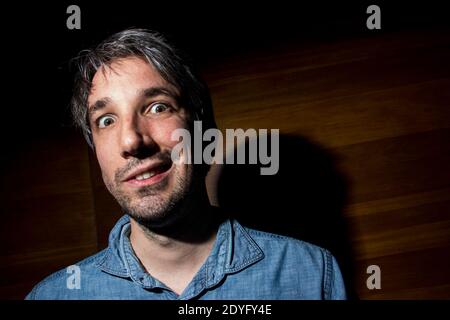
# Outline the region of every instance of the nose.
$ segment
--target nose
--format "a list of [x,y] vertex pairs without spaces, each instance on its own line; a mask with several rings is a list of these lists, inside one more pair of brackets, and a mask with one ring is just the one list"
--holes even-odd
[[149,157],[157,152],[157,145],[151,136],[150,131],[151,131],[147,124],[143,121],[138,119],[136,116],[123,122],[121,128],[120,133],[121,155],[123,158],[128,159],[132,157],[141,159]]

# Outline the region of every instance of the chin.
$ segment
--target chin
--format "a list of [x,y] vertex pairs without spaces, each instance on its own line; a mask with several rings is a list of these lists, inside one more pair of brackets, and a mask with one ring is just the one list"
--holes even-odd
[[125,210],[127,214],[139,223],[147,227],[164,227],[173,224],[180,216],[180,209],[183,201],[182,198],[175,197],[167,198],[166,196],[158,195],[151,195],[153,196],[148,196],[144,199],[141,198],[136,200],[139,203],[135,206],[128,207],[128,210]]

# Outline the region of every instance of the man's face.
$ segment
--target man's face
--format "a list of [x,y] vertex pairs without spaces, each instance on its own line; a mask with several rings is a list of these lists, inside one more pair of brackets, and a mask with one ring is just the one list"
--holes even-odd
[[103,179],[108,189],[127,213],[138,221],[151,225],[163,225],[174,217],[167,216],[186,196],[192,187],[193,172],[192,167],[181,163],[177,164],[171,161],[171,150],[178,142],[171,139],[172,131],[178,128],[187,128],[188,115],[185,109],[178,105],[177,98],[179,94],[176,88],[163,79],[149,63],[137,57],[128,57],[113,62],[111,66],[99,69],[93,78],[91,91],[88,100],[90,124],[92,131],[96,154],[101,168]]

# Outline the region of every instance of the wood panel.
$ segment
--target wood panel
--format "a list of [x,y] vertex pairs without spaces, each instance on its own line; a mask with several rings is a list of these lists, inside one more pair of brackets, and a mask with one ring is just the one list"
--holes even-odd
[[[326,43],[291,44],[262,53],[256,52],[216,61],[205,67],[204,74],[212,93],[219,128],[279,128],[282,141],[298,139],[299,143],[280,143],[291,150],[280,150],[280,178],[259,178],[253,175],[247,176],[243,168],[233,179],[243,178],[243,187],[230,183],[218,191],[221,205],[238,211],[243,207],[242,220],[255,225],[269,213],[270,219],[260,226],[300,237],[310,235],[308,228],[322,236],[330,235],[345,248],[333,247],[333,241],[323,242],[316,238],[307,239],[332,248],[343,266],[349,291],[362,299],[397,299],[450,298],[450,279],[448,273],[450,261],[450,89],[450,33],[445,29],[369,36]],[[367,267],[372,264],[379,265],[382,273],[382,290],[369,290],[366,285]],[[332,171],[332,163],[344,176],[345,183],[338,185],[331,174],[319,174]],[[332,215],[325,214],[322,210],[333,210],[343,218],[344,226],[338,225]],[[330,161],[324,161],[323,153],[313,151],[315,147],[305,147],[305,142],[323,149]],[[341,209],[333,194],[341,194],[346,203]],[[223,170],[221,179],[225,181],[232,170]],[[291,228],[277,228],[288,220]],[[318,221],[327,230],[325,235],[318,225]],[[265,193],[271,186],[278,190]],[[309,213],[315,217],[304,218]]]
[[[450,33],[446,30],[425,30],[337,40],[330,42],[291,43],[262,52],[251,52],[209,60],[203,66],[203,73],[211,89],[217,121],[220,128],[279,128],[281,133],[280,174],[276,177],[262,177],[251,167],[217,168],[209,178],[211,198],[225,208],[236,210],[245,222],[314,242],[329,248],[336,254],[342,267],[350,293],[362,299],[450,298],[449,256],[450,240],[450,91]],[[108,233],[122,212],[105,188],[95,158],[76,132],[61,130],[16,147],[13,157],[2,156],[2,211],[0,269],[0,298],[22,298],[35,283],[51,272],[75,262],[106,246]],[[382,290],[368,290],[366,267],[373,264],[380,265],[382,272]]]
[[47,136],[37,136],[21,144],[21,148],[14,151],[14,157],[6,157],[2,159],[3,168],[1,184],[2,203],[0,233],[2,248],[0,256],[0,299],[23,299],[35,284],[51,273],[72,264],[97,251],[95,219],[92,203],[92,197],[87,148],[78,133],[62,130]]

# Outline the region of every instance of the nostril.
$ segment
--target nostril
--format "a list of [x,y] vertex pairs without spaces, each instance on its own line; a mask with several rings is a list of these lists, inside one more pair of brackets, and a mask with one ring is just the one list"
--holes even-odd
[[139,117],[132,117],[134,118],[127,119],[122,122],[120,133],[120,138],[122,146],[122,157],[126,159],[132,157],[136,158],[141,159],[147,158],[158,152],[159,146],[153,139],[149,131],[150,127],[144,123],[140,123]]
[[128,158],[133,157],[139,159],[144,159],[148,158],[152,156],[156,153],[158,152],[158,147],[155,145],[141,145],[136,148],[132,150],[124,151],[122,154],[124,158]]

